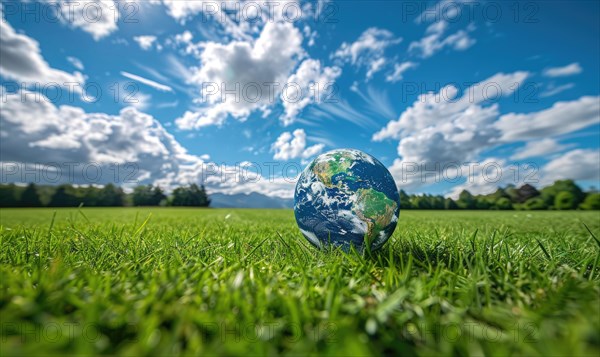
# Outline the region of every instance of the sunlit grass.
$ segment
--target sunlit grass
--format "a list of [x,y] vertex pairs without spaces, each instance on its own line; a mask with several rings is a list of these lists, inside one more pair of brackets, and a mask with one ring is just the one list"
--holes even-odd
[[178,209],[127,209],[1,209],[0,273],[1,355],[55,354],[200,355],[313,354],[345,355],[398,354],[598,355],[600,347],[600,212],[402,212],[397,230],[382,250],[369,255],[317,251],[303,239],[296,226],[291,210]]

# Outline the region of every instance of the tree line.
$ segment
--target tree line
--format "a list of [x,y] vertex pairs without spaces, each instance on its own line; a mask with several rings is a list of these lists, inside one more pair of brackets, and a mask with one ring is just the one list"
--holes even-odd
[[[132,193],[126,194],[121,187],[109,184],[102,187],[92,186],[78,186],[66,185],[54,186],[36,185],[32,183],[25,187],[12,184],[0,184],[0,207],[76,207],[82,205],[88,207],[140,206],[181,206],[208,207],[211,203],[204,186],[193,184],[175,189],[169,196],[158,186],[148,185],[135,187]],[[400,209],[420,209],[453,210],[458,209],[481,210],[600,210],[600,193],[594,190],[585,193],[573,180],[560,180],[540,190],[529,184],[518,187],[511,185],[498,189],[493,193],[485,195],[474,195],[464,189],[456,200],[439,195],[410,195],[400,189]]]
[[450,210],[457,209],[480,210],[572,210],[576,209],[587,210],[600,210],[600,193],[594,190],[585,193],[573,180],[559,180],[539,190],[528,183],[518,188],[512,184],[504,188],[500,187],[494,192],[486,195],[474,195],[464,189],[456,200],[438,195],[409,195],[404,190],[400,190],[400,208],[405,209],[446,209]]
[[193,184],[174,189],[171,195],[167,195],[160,186],[144,185],[135,187],[133,191],[127,195],[121,187],[109,184],[102,187],[92,186],[75,186],[68,184],[57,186],[36,185],[31,183],[24,187],[13,184],[0,184],[0,207],[77,207],[81,205],[88,207],[150,206],[181,206],[208,207],[211,203],[204,186]]

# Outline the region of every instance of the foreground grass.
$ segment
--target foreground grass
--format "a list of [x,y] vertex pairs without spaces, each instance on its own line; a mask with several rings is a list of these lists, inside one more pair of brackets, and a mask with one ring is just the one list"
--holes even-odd
[[402,212],[399,227],[384,249],[370,256],[316,251],[299,235],[291,210],[130,209],[0,210],[0,279],[1,355],[53,354],[194,355],[317,354],[342,355],[402,354],[575,355],[599,355],[600,346],[600,243],[593,237],[600,237],[600,212]]

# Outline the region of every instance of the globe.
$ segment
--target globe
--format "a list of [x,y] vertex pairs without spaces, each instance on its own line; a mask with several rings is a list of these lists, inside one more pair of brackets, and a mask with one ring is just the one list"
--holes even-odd
[[302,172],[295,187],[294,206],[295,217],[301,232],[308,241],[318,248],[339,247],[347,252],[352,246],[360,252],[369,249],[374,251],[382,247],[392,234],[396,227],[399,215],[399,194],[392,176],[383,164],[369,154],[353,149],[338,149],[319,155]]

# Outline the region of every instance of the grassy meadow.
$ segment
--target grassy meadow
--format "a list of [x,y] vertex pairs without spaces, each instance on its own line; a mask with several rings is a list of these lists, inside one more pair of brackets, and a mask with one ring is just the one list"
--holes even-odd
[[442,211],[402,211],[398,228],[382,250],[363,256],[353,253],[317,251],[300,235],[291,210],[138,208],[84,209],[0,209],[0,355],[5,356],[41,354],[45,355],[98,354],[125,355],[382,355],[600,355],[600,212]]

